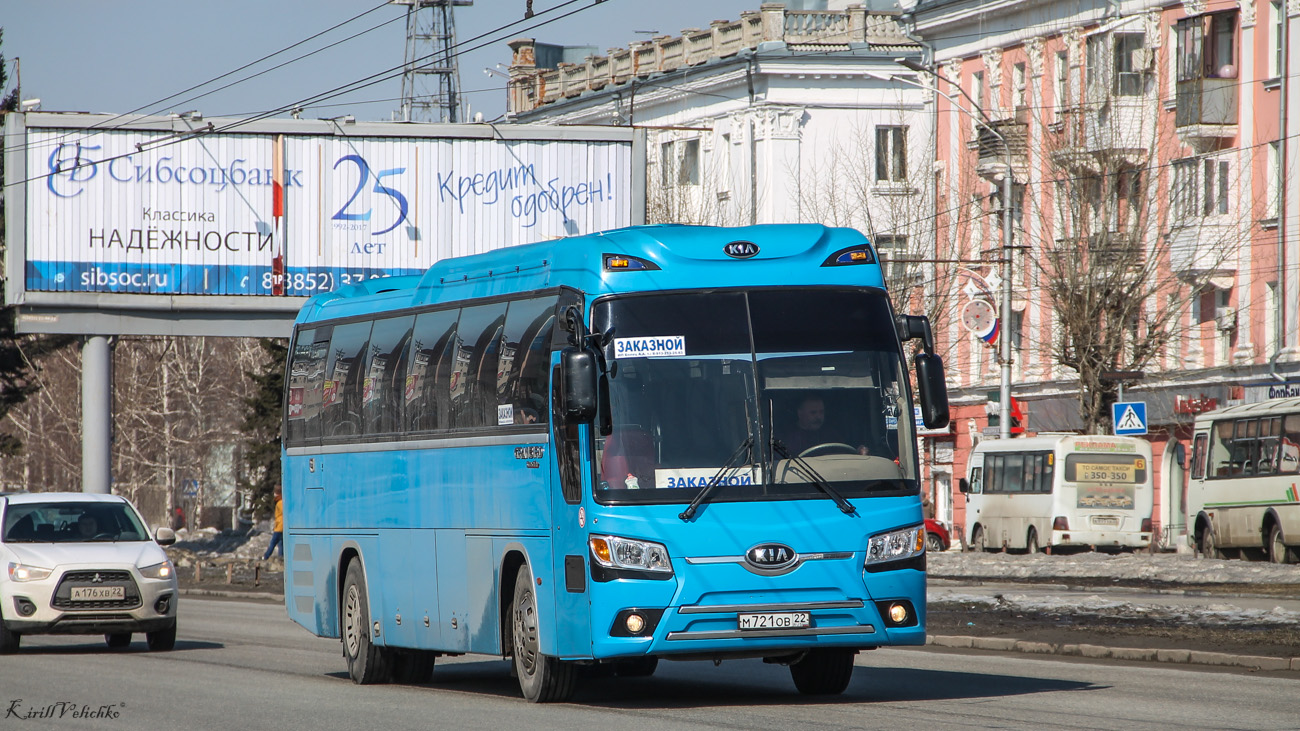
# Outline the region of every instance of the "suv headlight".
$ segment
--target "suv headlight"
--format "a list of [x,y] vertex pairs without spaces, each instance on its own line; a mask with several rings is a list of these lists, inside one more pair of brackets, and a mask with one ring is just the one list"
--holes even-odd
[[865,565],[870,565],[912,558],[923,554],[925,547],[925,532],[923,524],[872,536],[869,540]]
[[614,569],[625,569],[669,573],[673,571],[666,547],[659,543],[612,536],[594,535],[589,537],[588,545],[594,558],[601,566]]
[[14,562],[8,563],[8,574],[11,580],[18,582],[36,581],[48,578],[52,572],[51,569],[32,566]]
[[139,569],[140,574],[145,578],[154,579],[168,579],[175,575],[174,567],[170,561],[166,560],[164,562]]

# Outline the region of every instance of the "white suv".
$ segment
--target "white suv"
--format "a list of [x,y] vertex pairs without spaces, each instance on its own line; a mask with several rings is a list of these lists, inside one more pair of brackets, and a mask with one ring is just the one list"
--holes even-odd
[[175,569],[161,546],[175,543],[175,533],[163,527],[151,538],[138,511],[124,498],[112,495],[85,493],[27,493],[0,496],[0,655],[18,650],[22,634],[103,634],[110,649],[129,647],[132,632],[144,632],[149,650],[172,650],[176,638],[178,589]]

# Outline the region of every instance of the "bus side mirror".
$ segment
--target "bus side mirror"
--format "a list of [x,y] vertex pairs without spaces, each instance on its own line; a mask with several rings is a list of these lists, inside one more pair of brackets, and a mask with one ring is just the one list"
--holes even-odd
[[967,479],[963,477],[958,479],[958,487],[960,492],[964,494],[969,494],[970,490],[970,485]]
[[597,398],[596,394],[597,382],[597,368],[595,355],[588,351],[570,347],[563,350],[561,354],[561,377],[562,415],[566,423],[588,423],[593,419],[596,413]]
[[1182,469],[1187,469],[1186,460],[1186,446],[1180,442],[1175,444],[1174,449],[1174,458],[1178,466]]
[[929,429],[939,429],[947,427],[949,422],[949,406],[942,361],[940,357],[931,353],[918,353],[914,359],[923,424]]

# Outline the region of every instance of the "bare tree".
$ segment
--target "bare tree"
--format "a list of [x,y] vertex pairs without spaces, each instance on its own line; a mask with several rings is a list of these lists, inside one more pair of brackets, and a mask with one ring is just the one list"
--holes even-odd
[[[1059,109],[1030,105],[1040,113],[1007,118],[987,125],[980,133],[981,158],[996,161],[999,156],[1019,161],[1036,178],[1014,188],[1016,250],[1025,252],[1014,286],[1030,291],[1039,287],[1051,309],[1050,336],[1037,339],[1049,344],[1052,361],[1078,374],[1080,417],[1088,434],[1106,430],[1121,381],[1109,374],[1147,370],[1201,324],[1188,318],[1194,302],[1206,293],[1214,279],[1235,268],[1231,260],[1238,248],[1247,243],[1249,206],[1241,201],[1230,209],[1226,191],[1235,187],[1229,159],[1182,156],[1183,143],[1162,112],[1152,73],[1111,74],[1104,69],[1093,71],[1078,103]],[[1027,227],[1021,210],[1028,209],[1036,223]],[[1029,148],[1042,151],[1037,160],[1031,159]],[[1211,179],[1197,178],[1202,169]]]

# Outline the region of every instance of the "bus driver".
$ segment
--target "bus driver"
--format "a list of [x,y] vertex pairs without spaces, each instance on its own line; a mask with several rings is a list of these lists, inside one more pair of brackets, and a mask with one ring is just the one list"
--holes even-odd
[[[843,444],[843,438],[828,429],[824,429],[825,421],[825,406],[822,397],[814,393],[808,393],[801,398],[797,407],[795,422],[778,436],[792,456],[799,456],[813,447],[830,444]],[[868,455],[871,451],[864,445],[857,445],[856,452],[860,455]]]

